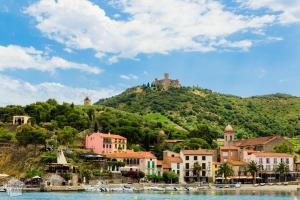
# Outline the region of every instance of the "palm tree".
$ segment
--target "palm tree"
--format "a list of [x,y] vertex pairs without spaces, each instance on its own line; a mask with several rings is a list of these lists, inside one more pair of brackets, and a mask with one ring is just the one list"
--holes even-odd
[[219,166],[218,174],[224,176],[225,180],[225,182],[227,182],[227,178],[228,176],[232,176],[234,173],[233,169],[232,168],[228,163],[229,162],[224,162],[223,164]]
[[278,172],[280,176],[279,179],[280,182],[280,178],[283,174],[286,182],[286,173],[290,172],[289,171],[289,166],[286,164],[282,162],[279,162],[281,163],[277,166],[276,170],[277,174]]
[[195,162],[193,166],[193,172],[196,176],[197,177],[197,181],[201,182],[200,181],[200,174],[202,170],[202,168],[198,162]]
[[256,183],[256,177],[258,170],[259,172],[259,167],[255,161],[252,161],[248,163],[247,167],[247,171],[252,175],[253,179],[253,184]]

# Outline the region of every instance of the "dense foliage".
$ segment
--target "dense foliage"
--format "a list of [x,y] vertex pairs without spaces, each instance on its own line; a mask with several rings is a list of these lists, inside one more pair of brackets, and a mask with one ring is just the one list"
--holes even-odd
[[246,98],[242,98],[237,96],[225,95],[208,90],[194,87],[170,88],[166,91],[155,87],[147,86],[140,86],[129,89],[123,93],[111,98],[99,100],[96,104],[108,106],[130,112],[148,115],[153,113],[157,113],[165,117],[186,130],[191,130],[195,129],[196,124],[206,124],[216,133],[221,136],[226,125],[230,124],[234,126],[238,138],[246,138],[256,136],[263,136],[275,134],[280,134],[286,136],[300,135],[300,98],[283,94],[279,94]]

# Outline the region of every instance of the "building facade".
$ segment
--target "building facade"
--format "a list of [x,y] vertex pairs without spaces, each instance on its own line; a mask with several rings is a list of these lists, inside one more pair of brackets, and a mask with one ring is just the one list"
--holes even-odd
[[186,182],[194,182],[199,181],[197,176],[195,173],[194,168],[194,164],[197,162],[201,167],[200,177],[200,181],[205,182],[211,182],[212,180],[212,168],[214,152],[210,150],[202,149],[198,150],[184,150],[180,151],[180,156],[183,162],[183,180]]
[[99,133],[93,133],[93,134],[86,136],[86,142],[85,146],[87,150],[88,149],[92,150],[96,153],[101,154],[106,153],[123,152],[127,150],[127,140],[126,138],[119,135],[113,134],[107,133],[109,134]]
[[31,123],[30,118],[29,116],[13,116],[13,125],[18,125],[18,126],[20,125],[29,124]]
[[127,171],[125,172],[132,171],[140,171],[144,172],[146,176],[151,175],[156,175],[157,173],[157,159],[153,153],[149,152],[135,152],[132,150],[126,150],[128,151],[109,153],[105,153],[104,155],[109,159],[123,162],[126,166],[118,168],[114,168],[110,167],[109,170],[112,172],[116,173],[120,173],[123,171]]
[[284,153],[263,152],[250,151],[244,151],[244,153],[243,160],[248,163],[252,161],[254,161],[259,165],[261,166],[262,171],[267,172],[274,172],[279,164],[281,163],[285,163],[289,168],[289,171],[294,171],[294,160],[293,155],[288,154]]

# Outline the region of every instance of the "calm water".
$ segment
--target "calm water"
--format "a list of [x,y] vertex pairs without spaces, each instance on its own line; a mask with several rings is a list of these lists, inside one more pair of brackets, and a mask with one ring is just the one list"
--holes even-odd
[[[266,193],[258,192],[254,193],[250,192],[247,193],[243,192],[230,192],[218,191],[216,192],[209,192],[194,194],[171,194],[173,193],[165,194],[141,193],[136,195],[138,200],[294,200],[294,197],[297,196],[299,200],[300,200],[300,195],[288,193]],[[23,193],[23,195],[18,197],[9,197],[4,193],[0,193],[0,200],[10,200],[14,199],[19,200],[100,200],[98,199],[107,200],[134,200],[134,194],[114,193],[110,194],[96,193],[89,193],[84,192],[80,193]]]

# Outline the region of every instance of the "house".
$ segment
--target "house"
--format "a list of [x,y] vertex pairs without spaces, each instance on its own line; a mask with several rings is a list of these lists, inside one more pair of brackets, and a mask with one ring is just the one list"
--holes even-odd
[[177,174],[179,179],[179,183],[183,183],[183,162],[182,158],[181,158],[179,153],[177,153],[170,151],[164,151],[163,154],[163,172],[167,172],[172,171]]
[[201,149],[197,150],[181,150],[180,152],[180,156],[183,161],[183,178],[185,182],[189,182],[198,181],[197,178],[198,178],[194,171],[193,167],[195,163],[199,163],[201,167],[200,177],[200,181],[207,182],[211,182],[213,178],[212,177],[212,165],[213,161],[214,151],[204,149]]
[[99,133],[93,133],[93,134],[86,136],[86,141],[85,148],[88,149],[93,150],[95,153],[100,154],[106,153],[121,152],[125,152],[127,149],[127,140],[126,138],[119,135],[113,134],[107,133],[109,134]]
[[143,151],[139,152],[135,152],[132,150],[126,150],[126,151],[107,153],[104,154],[107,158],[113,161],[113,160],[122,162],[126,165],[123,167],[116,167],[114,168],[110,167],[109,169],[110,171],[116,173],[120,173],[123,171],[140,171],[144,172],[146,176],[149,175],[156,175],[157,173],[157,159],[153,153],[149,152],[145,152]]
[[263,137],[253,138],[241,140],[235,142],[234,145],[235,146],[239,147],[241,149],[253,150],[258,151],[272,152],[274,148],[275,147],[283,143],[286,143],[289,147],[293,148],[293,145],[288,141],[282,137],[280,136],[270,136],[266,137]]
[[243,160],[248,163],[252,161],[254,161],[261,166],[262,171],[271,173],[275,171],[277,167],[280,163],[284,163],[289,167],[289,171],[293,171],[294,169],[294,160],[293,155],[288,154],[284,153],[263,152],[253,151],[244,151]]
[[239,160],[240,158],[240,149],[238,147],[234,146],[223,146],[221,147],[220,148],[220,160],[222,163],[227,161],[230,160]]

